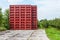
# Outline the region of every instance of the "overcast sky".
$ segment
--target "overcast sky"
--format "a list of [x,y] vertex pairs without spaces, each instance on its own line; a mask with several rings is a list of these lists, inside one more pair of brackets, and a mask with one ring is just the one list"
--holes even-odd
[[9,5],[15,4],[13,5],[17,4],[19,5],[22,4],[20,5],[24,4],[26,5],[26,4],[30,5],[29,4],[33,5],[37,5],[37,16],[39,20],[44,19],[49,19],[60,18],[60,0],[0,0],[0,6],[3,10],[3,11],[8,8],[9,8]]

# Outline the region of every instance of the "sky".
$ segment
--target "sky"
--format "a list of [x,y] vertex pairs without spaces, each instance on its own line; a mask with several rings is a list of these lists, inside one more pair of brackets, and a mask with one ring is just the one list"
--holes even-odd
[[3,13],[5,9],[9,8],[9,5],[17,5],[15,4],[20,5],[25,4],[25,5],[29,4],[27,5],[37,5],[37,18],[38,20],[45,19],[49,19],[47,20],[58,18],[60,18],[60,0],[0,0],[0,8],[1,6]]

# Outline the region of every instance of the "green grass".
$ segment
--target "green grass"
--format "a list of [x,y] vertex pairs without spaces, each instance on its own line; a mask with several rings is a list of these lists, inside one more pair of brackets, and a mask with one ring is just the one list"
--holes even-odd
[[46,31],[46,33],[49,39],[52,40],[60,40],[60,30],[59,30],[55,28],[47,28]]

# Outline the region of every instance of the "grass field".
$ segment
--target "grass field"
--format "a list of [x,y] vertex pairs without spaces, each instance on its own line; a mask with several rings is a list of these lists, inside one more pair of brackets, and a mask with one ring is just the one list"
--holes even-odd
[[59,30],[55,28],[47,28],[46,31],[46,33],[50,40],[60,40],[60,30]]

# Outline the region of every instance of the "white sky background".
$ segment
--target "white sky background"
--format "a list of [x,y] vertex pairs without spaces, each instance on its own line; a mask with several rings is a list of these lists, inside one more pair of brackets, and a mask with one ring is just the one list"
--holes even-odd
[[[9,0],[6,2],[10,3],[8,5],[12,4],[10,5],[15,4],[28,4],[37,5],[37,16],[39,20],[44,19],[49,19],[60,18],[60,0]],[[6,8],[8,8],[7,6]],[[5,5],[5,4],[4,3],[4,5]]]

